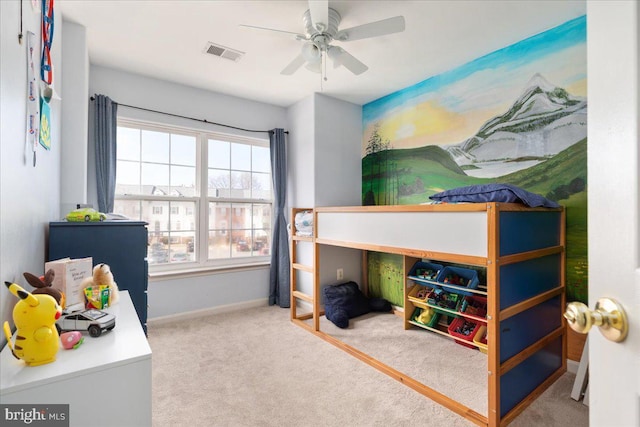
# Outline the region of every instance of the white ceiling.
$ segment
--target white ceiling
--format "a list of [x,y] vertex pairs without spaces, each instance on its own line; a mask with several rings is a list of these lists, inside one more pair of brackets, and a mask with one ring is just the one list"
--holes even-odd
[[[329,5],[340,13],[342,20],[339,28],[343,29],[399,15],[405,16],[406,30],[402,33],[343,43],[335,42],[368,66],[369,70],[357,77],[343,67],[336,69],[327,65],[327,80],[321,84],[321,76],[302,67],[291,77],[279,73],[300,51],[302,43],[285,34],[242,28],[239,24],[259,26],[304,34],[302,16],[308,8],[307,0],[204,1],[56,0],[56,7],[64,19],[86,26],[90,63],[115,68],[213,91],[286,107],[316,92],[361,105],[414,84],[518,41],[544,31],[586,13],[586,1],[527,1],[523,0],[481,1],[381,1],[329,1]],[[245,52],[238,63],[203,53],[207,41]]]

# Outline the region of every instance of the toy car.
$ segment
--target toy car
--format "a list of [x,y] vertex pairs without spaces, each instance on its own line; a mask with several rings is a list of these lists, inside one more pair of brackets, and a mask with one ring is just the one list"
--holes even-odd
[[56,323],[59,332],[68,331],[81,331],[85,330],[89,332],[90,336],[95,337],[99,337],[104,330],[109,331],[115,327],[115,316],[100,310],[94,309],[90,309],[82,311],[63,314]]
[[78,222],[103,221],[106,219],[106,214],[99,212],[94,209],[90,208],[81,208],[70,211],[66,216],[67,221]]

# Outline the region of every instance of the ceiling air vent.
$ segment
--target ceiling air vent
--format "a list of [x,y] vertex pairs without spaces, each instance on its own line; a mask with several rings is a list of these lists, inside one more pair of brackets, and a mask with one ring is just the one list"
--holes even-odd
[[244,54],[243,52],[228,48],[224,46],[208,42],[205,47],[204,52],[209,54],[230,60],[237,62]]

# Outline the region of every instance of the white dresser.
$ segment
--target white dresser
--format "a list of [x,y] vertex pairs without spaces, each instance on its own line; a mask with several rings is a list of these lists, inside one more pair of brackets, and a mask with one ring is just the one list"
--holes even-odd
[[5,346],[0,354],[0,404],[69,404],[70,422],[71,427],[101,426],[136,427],[151,426],[152,418],[151,394],[152,390],[152,353],[128,292],[121,290],[119,303],[105,310],[116,316],[116,328],[94,339],[84,332],[84,344],[74,350],[66,350],[60,347],[56,361],[42,366],[28,367],[20,360],[13,357],[9,348]]

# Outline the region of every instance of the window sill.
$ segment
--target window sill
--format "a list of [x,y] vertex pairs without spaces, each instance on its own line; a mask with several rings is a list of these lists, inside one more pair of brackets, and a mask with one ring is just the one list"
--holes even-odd
[[191,277],[204,276],[215,274],[230,273],[260,269],[264,269],[270,267],[270,262],[264,261],[265,262],[260,262],[244,264],[221,266],[191,267],[161,271],[149,272],[149,282]]

